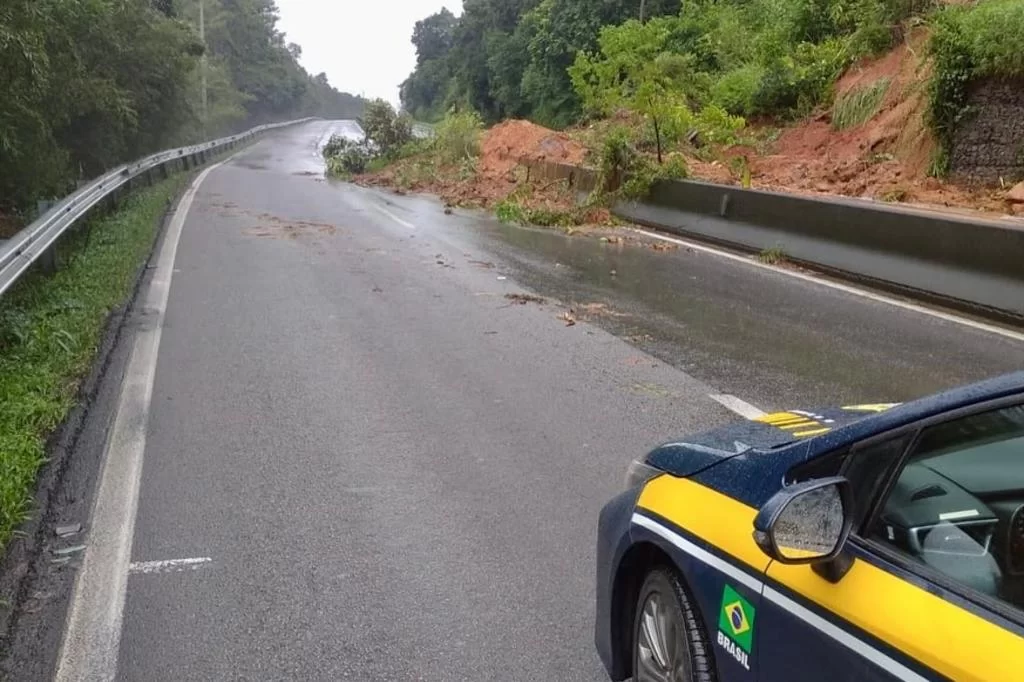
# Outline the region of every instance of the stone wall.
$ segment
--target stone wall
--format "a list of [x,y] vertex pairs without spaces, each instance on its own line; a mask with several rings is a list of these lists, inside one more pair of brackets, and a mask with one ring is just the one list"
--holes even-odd
[[968,182],[990,184],[999,182],[1001,177],[1006,184],[1024,180],[1024,79],[982,81],[973,87],[968,100],[970,111],[956,132],[950,154],[950,171],[954,178]]

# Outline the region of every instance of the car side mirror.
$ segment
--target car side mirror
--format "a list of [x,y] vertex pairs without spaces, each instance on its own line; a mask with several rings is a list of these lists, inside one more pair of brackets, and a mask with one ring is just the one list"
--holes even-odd
[[798,483],[784,488],[773,496],[761,509],[754,520],[754,539],[763,552],[771,558],[785,564],[813,564],[829,562],[837,558],[842,551],[852,529],[852,493],[849,481],[841,476]]

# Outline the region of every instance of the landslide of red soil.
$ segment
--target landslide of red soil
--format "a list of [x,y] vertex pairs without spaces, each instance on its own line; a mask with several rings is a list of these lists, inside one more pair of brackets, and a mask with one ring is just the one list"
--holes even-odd
[[[450,204],[486,207],[490,207],[505,198],[521,184],[522,174],[517,174],[520,160],[543,160],[572,164],[581,164],[587,152],[586,147],[563,134],[523,120],[510,120],[499,124],[484,132],[481,141],[481,153],[476,162],[475,171],[467,173],[459,166],[450,167],[420,166],[416,164],[430,164],[429,160],[420,158],[405,159],[379,173],[361,176],[358,181],[366,184],[381,185],[437,194]],[[573,196],[556,185],[534,183],[533,190],[524,201],[529,207],[564,210],[573,206]]]
[[735,173],[729,170],[729,160],[739,156],[747,156],[753,188],[812,194],[832,194],[949,208],[977,209],[1006,213],[1008,208],[1001,191],[963,187],[928,177],[929,165],[937,145],[926,123],[927,98],[926,87],[928,66],[923,57],[928,36],[926,29],[917,29],[909,34],[903,44],[882,57],[864,61],[850,68],[836,84],[836,100],[858,88],[868,87],[884,78],[891,81],[876,114],[864,124],[840,131],[833,129],[831,111],[826,111],[785,130],[763,155],[749,148],[726,149],[724,163],[691,163],[691,169],[698,177],[717,182],[735,182]]
[[506,175],[523,159],[530,161],[549,161],[577,165],[582,164],[588,150],[584,146],[565,135],[524,120],[510,120],[499,124],[487,131],[481,144],[481,171],[486,174]]

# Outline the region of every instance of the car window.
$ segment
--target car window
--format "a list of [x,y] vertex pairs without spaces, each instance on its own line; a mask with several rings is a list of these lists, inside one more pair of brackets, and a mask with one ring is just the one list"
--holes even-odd
[[901,435],[859,446],[852,452],[843,469],[843,475],[851,482],[855,507],[854,511],[855,527],[859,527],[869,514],[871,502],[876,499],[884,482],[895,467],[899,464],[900,458],[909,444],[913,434],[906,433]]
[[940,573],[961,586],[1024,610],[1024,406],[1013,406],[953,420],[924,429],[902,465],[896,479],[865,529],[865,536],[889,546],[913,561]]

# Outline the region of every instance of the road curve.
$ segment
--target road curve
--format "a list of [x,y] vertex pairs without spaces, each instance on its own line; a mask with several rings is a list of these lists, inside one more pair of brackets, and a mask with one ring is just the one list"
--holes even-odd
[[[445,215],[438,203],[425,197],[401,197],[324,180],[315,150],[338,124],[319,121],[270,136],[212,172],[201,186],[182,230],[157,364],[119,654],[119,680],[604,680],[592,646],[594,536],[598,509],[620,487],[627,461],[660,441],[737,417],[710,396],[729,393],[765,409],[831,402],[897,400],[1024,365],[1024,346],[1014,341],[695,251],[664,252],[500,225],[472,213]],[[524,304],[505,297],[528,289],[549,300]],[[562,316],[571,308],[579,323],[569,326]]]

